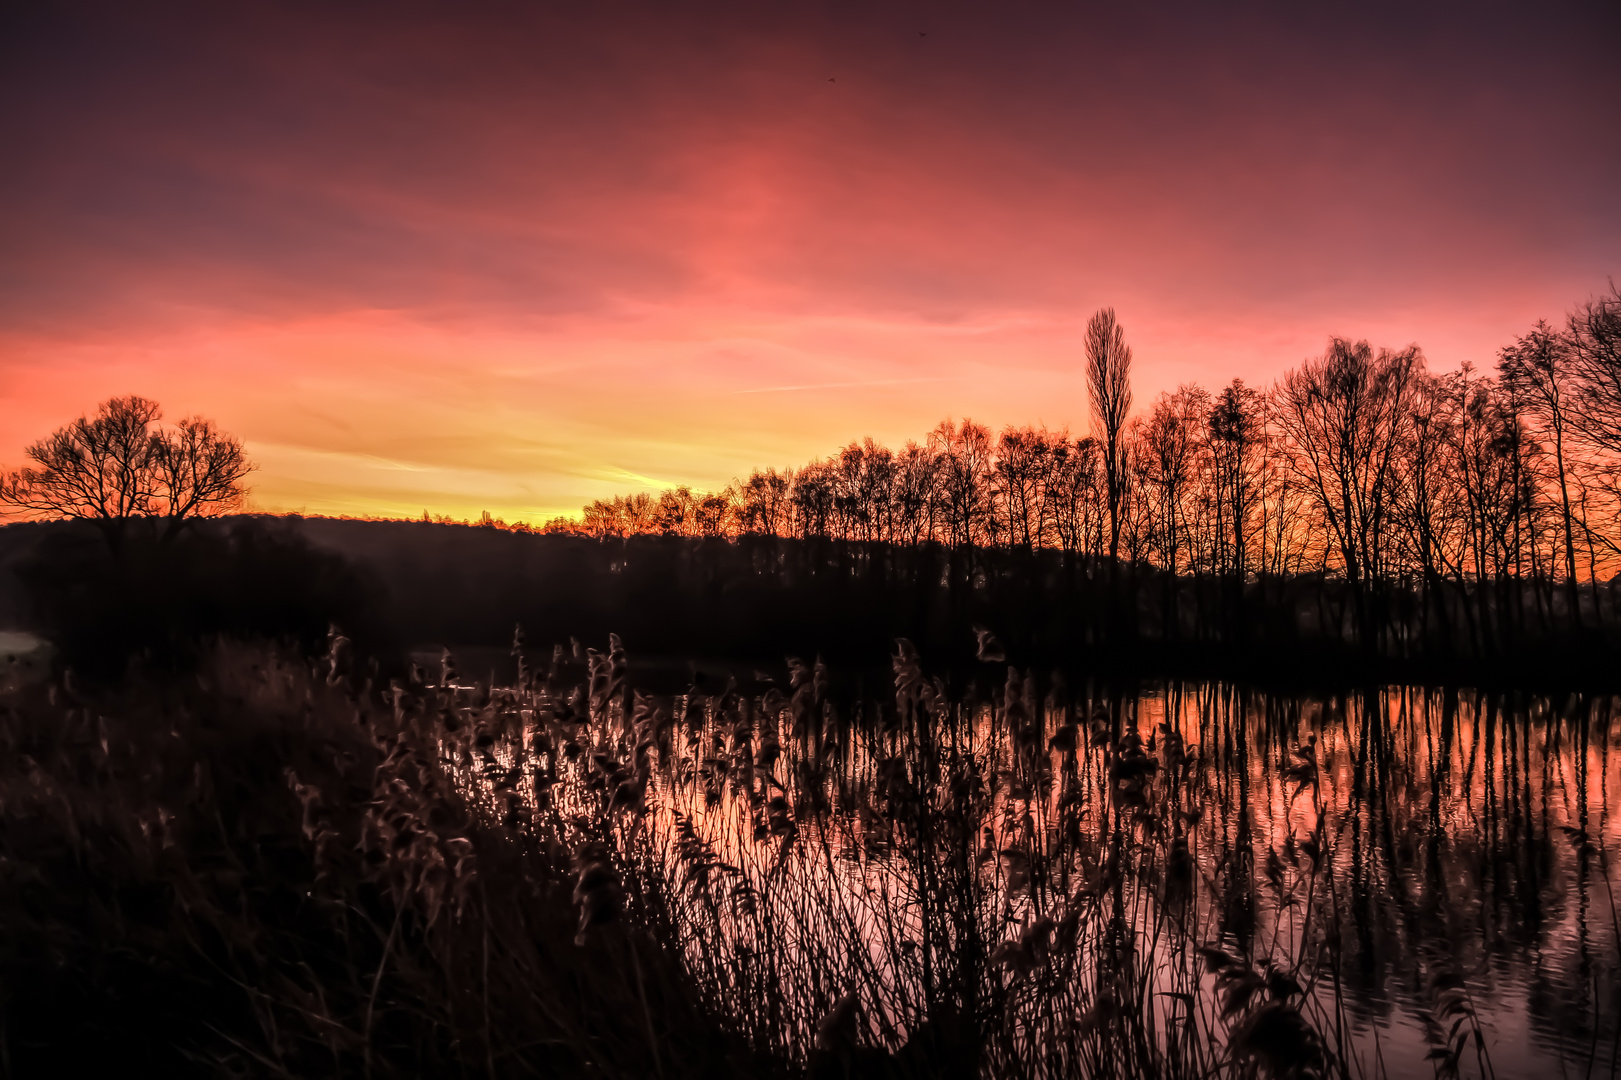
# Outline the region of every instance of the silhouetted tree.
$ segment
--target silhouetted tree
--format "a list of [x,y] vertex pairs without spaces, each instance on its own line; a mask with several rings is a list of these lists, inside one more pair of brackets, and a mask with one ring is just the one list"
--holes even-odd
[[1053,454],[1053,470],[1046,489],[1046,496],[1051,506],[1050,514],[1058,546],[1067,553],[1095,558],[1101,549],[1106,515],[1102,510],[1105,500],[1101,498],[1101,456],[1096,439],[1085,437],[1056,448]]
[[1146,479],[1153,489],[1152,503],[1158,520],[1158,546],[1163,566],[1174,579],[1180,570],[1187,524],[1184,505],[1196,480],[1201,448],[1201,425],[1209,411],[1209,394],[1200,387],[1190,384],[1161,395],[1141,432]]
[[1458,495],[1460,476],[1453,447],[1458,407],[1456,377],[1439,377],[1424,373],[1415,382],[1412,404],[1412,422],[1408,429],[1393,515],[1399,525],[1409,564],[1416,565],[1423,584],[1424,612],[1432,613],[1450,649],[1452,634],[1445,593],[1445,580],[1450,573],[1462,581],[1461,546],[1466,537]]
[[1019,429],[1009,428],[999,437],[993,474],[997,483],[997,493],[1006,522],[1004,530],[1010,544],[1030,552],[1043,543],[1047,534],[1047,502],[1042,496],[1051,471],[1052,441],[1046,432],[1030,428]]
[[756,470],[742,486],[741,494],[740,524],[743,532],[778,535],[787,527],[789,510],[788,499],[792,483],[792,473],[769,469],[762,471]]
[[835,490],[831,470],[825,462],[811,462],[796,473],[790,498],[793,511],[794,535],[802,539],[829,537],[834,513]]
[[947,543],[956,548],[985,542],[988,538],[987,519],[990,515],[989,482],[993,466],[993,448],[989,431],[966,418],[955,428],[949,420],[942,422],[930,436],[930,446],[938,459],[940,491]]
[[1213,492],[1215,556],[1218,571],[1241,581],[1250,569],[1248,543],[1256,483],[1256,452],[1262,441],[1262,405],[1260,395],[1236,379],[1216,396],[1207,416],[1207,424]]
[[218,431],[210,421],[197,417],[187,418],[168,431],[156,427],[162,412],[156,402],[133,395],[103,402],[94,417],[82,417],[27,448],[25,454],[35,465],[0,473],[0,501],[34,517],[84,519],[98,525],[112,548],[119,548],[132,519],[163,521],[161,538],[168,543],[193,518],[216,516],[239,508],[246,492],[242,482],[253,468],[237,438]]
[[[597,536],[762,534],[838,542],[833,551],[810,556],[804,570],[836,564],[844,580],[876,568],[954,592],[952,603],[981,604],[997,574],[1062,586],[1069,623],[1106,638],[1160,609],[1159,635],[1174,639],[1191,611],[1196,638],[1248,641],[1259,627],[1286,638],[1308,627],[1391,655],[1418,656],[1433,648],[1499,655],[1536,629],[1606,624],[1600,567],[1615,571],[1621,545],[1621,298],[1612,294],[1578,308],[1561,331],[1541,322],[1499,356],[1500,379],[1482,378],[1469,367],[1440,377],[1427,372],[1417,347],[1394,351],[1336,338],[1264,393],[1236,380],[1214,395],[1194,385],[1160,396],[1147,416],[1130,417],[1130,351],[1112,311],[1098,311],[1087,328],[1087,373],[1093,435],[1079,439],[1033,427],[1007,427],[996,437],[973,421],[946,421],[898,454],[868,438],[797,470],[757,472],[714,496],[685,489],[591,504],[583,530]],[[947,548],[946,571],[925,559],[872,558],[874,544],[915,549],[935,542]],[[1006,570],[995,553],[1019,550],[1019,571]],[[1060,577],[1041,567],[1041,551],[1057,552]]]
[[939,460],[930,448],[910,441],[896,458],[895,486],[896,542],[913,547],[936,538],[939,526]]
[[1566,565],[1567,600],[1572,621],[1579,627],[1581,623],[1574,520],[1566,455],[1566,441],[1570,401],[1574,395],[1574,351],[1568,338],[1540,320],[1532,331],[1501,352],[1499,366],[1505,389],[1520,401],[1525,412],[1537,423],[1552,443],[1555,475],[1559,491]]
[[1132,401],[1129,379],[1132,354],[1112,308],[1105,308],[1094,314],[1086,329],[1087,378],[1093,424],[1101,445],[1104,476],[1107,487],[1110,530],[1110,559],[1118,558],[1122,504],[1127,474],[1122,436]]
[[1584,435],[1613,453],[1621,454],[1621,290],[1612,283],[1610,294],[1580,305],[1569,317],[1567,333],[1573,355],[1572,364],[1578,383],[1573,413]]
[[1374,644],[1370,596],[1373,582],[1383,569],[1386,533],[1396,480],[1396,455],[1405,433],[1410,390],[1423,361],[1416,347],[1393,352],[1382,348],[1376,356],[1368,343],[1335,339],[1323,357],[1308,361],[1285,376],[1280,389],[1282,406],[1279,419],[1297,454],[1293,463],[1318,505],[1356,604],[1357,631],[1366,646]]

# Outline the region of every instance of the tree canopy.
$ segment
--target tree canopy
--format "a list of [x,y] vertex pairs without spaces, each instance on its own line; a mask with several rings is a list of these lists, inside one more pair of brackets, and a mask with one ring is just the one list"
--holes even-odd
[[47,519],[83,519],[97,524],[115,548],[120,544],[131,521],[150,520],[159,526],[159,539],[172,540],[190,519],[219,515],[239,508],[247,492],[242,482],[253,469],[238,438],[218,430],[210,420],[191,416],[167,428],[158,425],[163,412],[156,402],[134,395],[105,400],[93,416],[82,416],[24,450],[31,465],[0,472],[0,505],[14,514]]

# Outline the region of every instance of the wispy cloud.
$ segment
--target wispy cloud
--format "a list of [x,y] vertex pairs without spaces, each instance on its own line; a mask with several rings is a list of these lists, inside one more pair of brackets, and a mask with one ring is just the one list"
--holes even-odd
[[757,394],[881,386],[925,383],[946,381],[954,376],[924,377],[842,382],[808,383],[745,389],[732,391],[733,394]]
[[[966,411],[994,428],[1034,421],[1087,430],[1080,330],[1097,306],[1116,307],[1134,350],[1138,407],[1183,382],[1265,384],[1339,334],[1397,346],[1417,340],[1436,367],[1488,362],[1515,333],[1604,285],[1621,247],[1621,141],[1600,139],[1621,83],[1610,16],[1540,19],[1487,6],[1465,21],[1434,11],[1166,20],[1125,5],[933,6],[928,36],[882,4],[844,13],[716,0],[710,18],[631,0],[638,15],[574,5],[481,5],[483,14],[402,11],[385,24],[341,5],[213,5],[166,16],[108,3],[95,19],[31,18],[7,60],[0,140],[10,151],[0,204],[0,463],[18,464],[23,447],[116,393],[153,396],[173,418],[199,412],[251,443],[260,506],[536,515],[633,489],[718,488],[760,464],[793,465],[869,435],[894,446]],[[1378,79],[1323,80],[1322,70],[1378,70]]]
[[617,466],[609,466],[601,470],[589,470],[581,474],[595,478],[601,478],[623,483],[630,483],[656,489],[672,488],[678,486],[675,482],[659,479],[628,469]]

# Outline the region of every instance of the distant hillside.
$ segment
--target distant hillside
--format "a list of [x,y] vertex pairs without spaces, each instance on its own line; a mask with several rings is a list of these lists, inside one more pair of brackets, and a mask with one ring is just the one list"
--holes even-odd
[[[295,626],[302,641],[319,641],[330,609],[350,633],[393,656],[406,649],[427,660],[443,645],[457,650],[465,674],[510,676],[512,627],[522,623],[531,649],[544,652],[573,638],[600,649],[611,632],[621,635],[634,662],[680,672],[694,659],[746,674],[752,664],[779,672],[784,655],[820,656],[874,674],[898,636],[911,639],[935,669],[976,667],[974,625],[993,628],[1012,663],[1119,675],[1176,673],[1252,679],[1275,683],[1380,679],[1515,684],[1615,682],[1617,646],[1609,632],[1573,636],[1554,625],[1520,626],[1488,652],[1466,652],[1467,642],[1411,636],[1375,655],[1350,643],[1345,585],[1321,574],[1237,581],[1168,575],[1147,567],[1079,559],[1061,551],[955,548],[748,535],[732,539],[642,536],[608,540],[453,524],[243,516],[204,523],[195,539],[217,568],[188,586],[222,592],[200,616],[196,600],[168,625]],[[83,527],[26,524],[0,527],[0,624],[30,626],[29,602],[13,570]],[[1423,613],[1411,594],[1392,593],[1385,599],[1399,611]],[[277,607],[279,595],[304,591],[309,596]],[[138,633],[142,612],[125,620]]]
[[[481,673],[492,665],[505,670],[514,624],[523,624],[532,647],[542,650],[574,638],[601,648],[610,633],[620,633],[634,656],[724,658],[738,663],[780,661],[785,652],[847,656],[868,662],[887,654],[894,636],[931,637],[929,622],[947,623],[947,611],[932,611],[938,590],[911,588],[912,573],[889,575],[889,588],[869,574],[852,574],[846,545],[828,545],[813,554],[794,541],[639,537],[605,542],[581,536],[530,534],[455,524],[245,516],[204,522],[198,528],[212,536],[248,526],[342,557],[373,590],[393,641],[419,651],[446,645],[475,654],[467,670]],[[36,552],[85,533],[81,525],[10,524],[0,528],[0,616],[14,625],[33,625],[26,593],[14,571]],[[959,628],[957,652],[972,647],[966,624]],[[863,552],[856,561],[867,566],[872,557]]]
[[[744,661],[780,661],[785,652],[870,658],[888,654],[894,637],[939,638],[942,652],[951,618],[943,589],[914,586],[912,573],[874,571],[872,555],[845,544],[821,544],[813,555],[802,542],[765,537],[736,540],[649,536],[603,541],[581,536],[528,534],[483,527],[413,522],[372,522],[312,518],[289,523],[314,545],[344,555],[385,587],[397,635],[415,645],[446,642],[461,646],[506,647],[520,622],[533,646],[567,643],[571,636],[600,647],[610,632],[621,634],[633,656],[709,656]],[[960,625],[956,653],[972,650],[967,624]]]
[[58,530],[57,526],[44,523],[24,522],[0,526],[0,629],[23,626],[31,621],[27,601],[16,572],[20,565],[48,535]]

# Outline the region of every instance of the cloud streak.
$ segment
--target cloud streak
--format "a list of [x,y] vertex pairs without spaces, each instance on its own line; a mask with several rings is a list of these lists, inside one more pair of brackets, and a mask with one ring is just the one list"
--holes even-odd
[[814,383],[776,386],[735,390],[731,393],[741,395],[779,393],[863,387],[894,386],[946,381],[948,377],[917,377],[858,381]]
[[[1611,190],[1621,157],[1608,112],[1621,87],[1609,50],[1616,17],[1598,8],[1260,15],[1171,8],[1151,14],[1039,4],[998,11],[952,4],[841,13],[748,5],[562,7],[489,3],[447,13],[406,6],[380,21],[361,9],[180,7],[161,17],[109,5],[15,13],[0,65],[0,143],[12,149],[0,185],[0,459],[112,393],[147,392],[176,413],[203,412],[258,443],[332,450],[348,463],[325,473],[268,454],[259,485],[264,506],[382,504],[519,516],[612,493],[609,461],[635,475],[718,485],[754,466],[802,461],[865,434],[899,442],[947,415],[1086,427],[1078,332],[1093,308],[1116,306],[1138,354],[1139,402],[1182,381],[1268,380],[1337,333],[1423,347],[1437,364],[1486,363],[1509,335],[1602,286],[1621,251],[1621,215]],[[424,468],[419,488],[401,488],[365,456]]]

